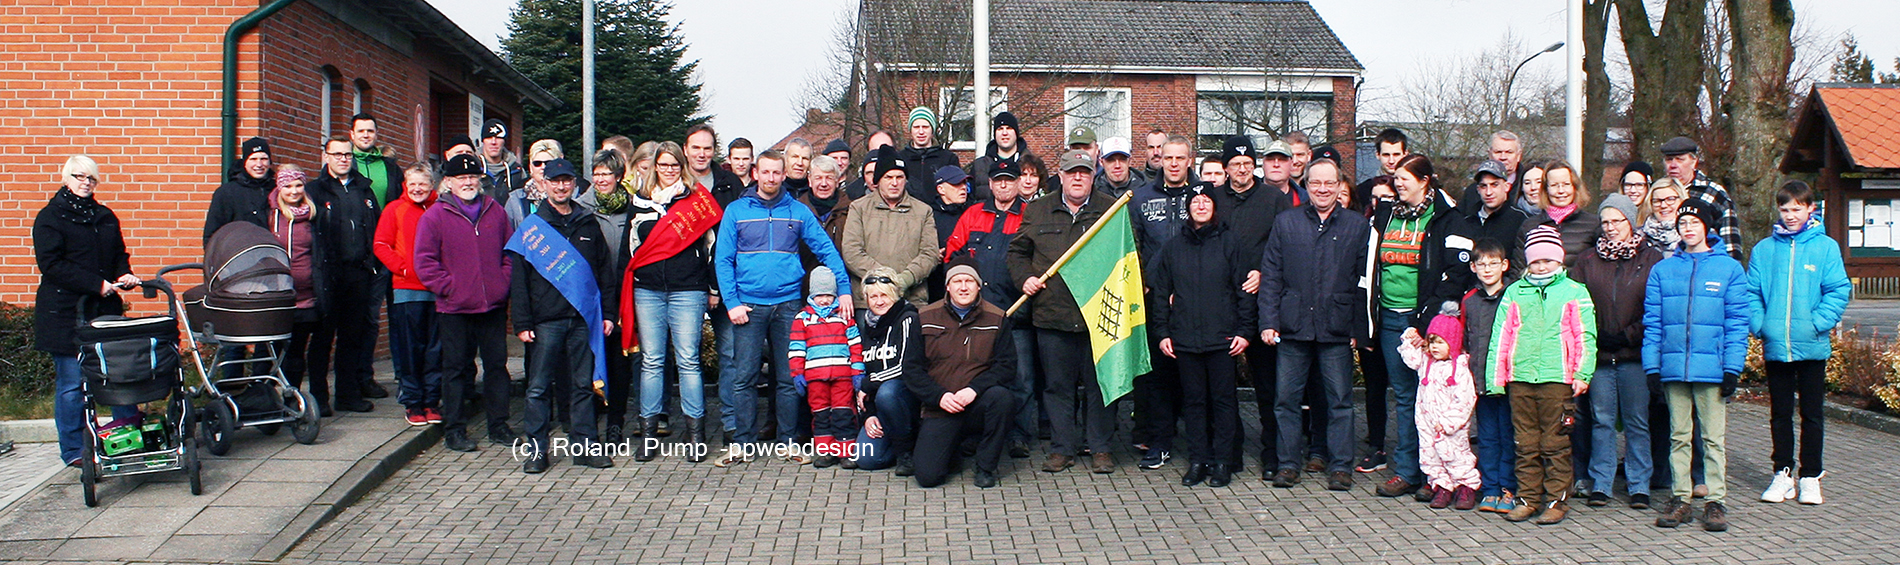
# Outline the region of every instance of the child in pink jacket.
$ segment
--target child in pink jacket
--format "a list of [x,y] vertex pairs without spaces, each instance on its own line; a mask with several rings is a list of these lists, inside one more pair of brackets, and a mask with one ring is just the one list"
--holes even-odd
[[1417,396],[1417,425],[1420,442],[1419,463],[1433,493],[1431,507],[1435,509],[1454,507],[1459,510],[1470,510],[1477,505],[1480,478],[1468,436],[1468,424],[1476,403],[1475,384],[1469,369],[1468,356],[1462,351],[1463,331],[1456,303],[1448,302],[1429,325],[1427,334],[1422,340],[1414,329],[1408,329],[1398,350],[1404,362],[1421,376]]

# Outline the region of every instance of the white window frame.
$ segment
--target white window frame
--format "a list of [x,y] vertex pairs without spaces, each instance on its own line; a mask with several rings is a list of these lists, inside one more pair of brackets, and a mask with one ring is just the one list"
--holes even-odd
[[[971,85],[962,87],[939,87],[938,110],[940,134],[946,141],[949,149],[956,150],[979,151],[974,139],[959,140],[951,138],[954,129],[949,126],[955,119],[950,107],[953,91],[963,91],[969,97],[970,105],[974,106],[974,92],[975,87]],[[993,111],[989,115],[993,119],[996,114],[1009,110],[1008,101],[1008,86],[991,85],[991,103]],[[973,110],[970,119],[975,119]]]
[[1093,93],[1118,92],[1123,94],[1125,102],[1124,110],[1118,118],[1119,124],[1127,130],[1119,132],[1111,131],[1105,131],[1101,128],[1094,128],[1098,141],[1117,136],[1132,138],[1133,125],[1132,120],[1132,109],[1133,103],[1132,88],[1124,87],[1071,87],[1064,90],[1064,133],[1072,131],[1077,127],[1085,124],[1079,123],[1077,117],[1071,114],[1070,109],[1077,107],[1073,102],[1073,97],[1078,93],[1086,92]]

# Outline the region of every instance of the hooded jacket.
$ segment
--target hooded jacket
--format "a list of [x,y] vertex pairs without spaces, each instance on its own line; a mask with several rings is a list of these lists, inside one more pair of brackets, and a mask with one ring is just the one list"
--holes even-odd
[[376,273],[383,268],[375,259],[373,248],[382,206],[371,190],[370,180],[352,169],[342,180],[334,177],[322,170],[306,185],[309,198],[326,211],[319,216],[325,223],[318,231],[325,236],[325,244],[329,250],[325,267],[329,268],[328,276],[336,276],[339,267],[364,268]]
[[[372,147],[370,151],[358,151],[352,145],[352,161],[354,170],[371,181],[372,192],[377,195],[379,205],[386,205],[393,200],[401,197],[403,190],[403,170],[396,159],[385,154],[383,147]],[[376,183],[381,183],[381,191],[376,191]],[[381,178],[375,178],[370,175],[378,173]]]
[[379,220],[374,241],[374,254],[392,274],[392,286],[396,289],[426,291],[427,289],[417,277],[414,266],[414,247],[417,227],[423,214],[436,202],[436,193],[432,191],[424,202],[419,204],[401,196],[388,204]]
[[[1473,283],[1473,275],[1468,265],[1475,242],[1471,239],[1468,224],[1462,214],[1452,207],[1448,198],[1442,191],[1432,190],[1430,218],[1426,224],[1417,267],[1417,306],[1410,311],[1411,325],[1423,334],[1437,310],[1436,306],[1448,301],[1458,301]],[[1380,201],[1375,209],[1371,224],[1381,239],[1390,226],[1396,202]],[[1383,261],[1374,261],[1374,290],[1383,288]]]
[[806,307],[795,314],[790,329],[788,343],[789,367],[795,384],[802,389],[807,383],[849,380],[855,389],[861,385],[865,372],[863,360],[861,334],[856,324],[840,315],[838,302],[821,307],[808,299]]
[[1272,329],[1278,331],[1284,340],[1342,343],[1355,339],[1369,339],[1373,328],[1370,316],[1372,253],[1377,243],[1367,219],[1355,212],[1337,207],[1324,221],[1311,204],[1280,213],[1261,258],[1257,332]]
[[1598,360],[1606,364],[1640,362],[1643,342],[1643,314],[1647,280],[1652,267],[1663,258],[1662,253],[1651,245],[1641,244],[1633,258],[1615,261],[1603,259],[1594,247],[1585,250],[1571,274],[1589,290],[1595,307],[1598,335]]
[[1751,333],[1763,337],[1763,355],[1770,361],[1785,362],[1828,359],[1832,355],[1830,331],[1838,325],[1852,294],[1852,283],[1845,272],[1839,245],[1826,235],[1818,221],[1811,220],[1806,228],[1795,234],[1778,233],[1755,244],[1747,270],[1750,302],[1758,305],[1758,315],[1751,319]]
[[[1416,371],[1420,379],[1416,393],[1416,424],[1422,437],[1462,437],[1475,407],[1477,397],[1472,382],[1473,376],[1469,370],[1471,359],[1464,351],[1453,349],[1451,359],[1441,360],[1432,358],[1427,350],[1402,340],[1397,350],[1406,365]],[[1430,431],[1435,428],[1448,432],[1441,436]]]
[[920,310],[919,319],[924,339],[925,372],[904,374],[906,385],[922,405],[922,418],[936,418],[949,416],[938,404],[943,394],[971,388],[980,394],[992,387],[1010,384],[1016,377],[1015,347],[1010,332],[1011,324],[1000,307],[978,300],[968,314],[959,318],[950,307],[947,299],[929,305]]
[[[1126,182],[1118,183],[1110,181],[1102,171],[1098,170],[1094,178],[1094,190],[1117,198],[1121,195],[1148,184],[1149,180],[1141,169],[1136,167],[1131,164]],[[1052,185],[1059,187],[1060,183]]]
[[782,191],[770,200],[762,199],[755,188],[727,207],[718,227],[713,262],[718,288],[724,307],[729,309],[748,304],[771,305],[800,299],[806,276],[798,253],[801,245],[808,248],[836,275],[839,294],[851,292],[852,277],[845,269],[845,263],[811,211]]
[[529,178],[520,162],[519,157],[504,148],[501,161],[506,165],[501,172],[491,175],[486,172],[488,164],[486,158],[478,155],[478,159],[484,167],[482,182],[483,193],[498,202],[505,202],[512,191],[523,188]]
[[269,195],[275,187],[274,176],[267,174],[265,178],[252,178],[240,165],[231,170],[226,181],[214,191],[206,215],[203,238],[207,242],[212,235],[226,224],[235,221],[246,221],[269,229],[268,220],[271,209]]
[[1495,240],[1507,251],[1507,259],[1511,262],[1508,272],[1514,273],[1521,272],[1525,266],[1522,255],[1523,239],[1526,231],[1523,227],[1530,217],[1507,201],[1498,210],[1487,215],[1483,214],[1482,199],[1474,196],[1465,199],[1464,203],[1459,206],[1459,211],[1464,215],[1469,237],[1475,242],[1488,238]]
[[876,415],[875,401],[881,385],[906,386],[904,378],[912,374],[925,374],[925,363],[923,337],[916,307],[905,301],[899,300],[882,316],[875,315],[869,307],[861,307],[854,310],[861,339],[864,378],[858,387],[863,394],[864,409],[859,416],[864,417]]
[[1707,237],[1710,250],[1699,252],[1682,251],[1656,264],[1651,270],[1645,295],[1643,361],[1646,374],[1660,374],[1662,382],[1676,382],[1720,384],[1727,373],[1740,374],[1744,368],[1750,322],[1758,305],[1749,300],[1747,276],[1742,265],[1724,253],[1719,236],[1711,234]]
[[[283,245],[291,261],[290,267],[297,292],[297,306],[302,316],[315,316],[328,311],[331,298],[329,282],[320,273],[329,251],[324,244],[322,215],[323,209],[313,204],[306,198],[309,214],[294,218],[286,215],[280,209],[271,211],[268,228]],[[277,197],[274,189],[270,200],[275,202]],[[386,224],[379,224],[379,230]]]
[[1597,361],[1597,333],[1595,308],[1587,289],[1560,271],[1547,284],[1539,285],[1527,278],[1518,280],[1506,288],[1494,322],[1486,389],[1486,394],[1502,394],[1509,382],[1534,384],[1588,382],[1594,374]]
[[1229,338],[1256,335],[1257,310],[1253,296],[1242,289],[1249,272],[1258,267],[1254,258],[1247,255],[1247,249],[1222,222],[1197,228],[1184,224],[1176,228],[1181,234],[1164,243],[1146,263],[1144,276],[1154,299],[1147,302],[1149,335],[1156,339],[1172,339],[1174,351],[1193,353],[1225,352],[1229,349]]
[[989,174],[994,163],[1001,161],[1011,161],[1019,163],[1028,152],[1019,136],[1016,153],[1007,158],[1000,156],[1000,151],[998,145],[994,139],[989,141],[982,155],[977,157],[966,167],[966,171],[970,178],[969,182],[973,193],[980,192],[991,194],[988,187],[989,183]]
[[1243,192],[1235,191],[1230,184],[1224,183],[1212,191],[1215,207],[1223,221],[1228,224],[1232,237],[1248,246],[1247,254],[1257,262],[1262,254],[1280,213],[1293,208],[1287,195],[1276,190],[1262,190],[1263,186],[1257,179],[1252,188]]
[[106,297],[99,295],[103,285],[132,271],[118,218],[111,209],[89,197],[79,197],[62,188],[35,217],[32,230],[35,261],[41,277],[34,305],[35,349],[59,356],[74,356],[79,352],[74,333],[79,316],[78,308],[81,296],[90,296],[84,317],[88,319],[101,315],[122,313],[121,300],[117,295]]
[[976,261],[979,274],[985,283],[981,289],[984,300],[1007,310],[1021,294],[1021,287],[1008,284],[1010,280],[1007,255],[1010,243],[1021,230],[1025,203],[1019,199],[1006,209],[998,210],[992,198],[978,206],[972,206],[959,218],[943,250],[943,260],[945,264],[957,256],[968,256]]
[[897,273],[896,283],[904,292],[904,299],[922,304],[928,294],[924,283],[941,256],[933,213],[916,199],[906,193],[894,207],[886,203],[882,197],[874,196],[852,202],[840,252],[851,277],[861,278],[879,266],[890,267]]
[[629,239],[627,232],[632,203],[638,196],[633,194],[628,195],[629,204],[618,212],[608,213],[601,211],[598,192],[587,184],[578,185],[573,200],[595,214],[597,224],[604,238],[609,242],[610,250],[617,260],[623,260],[631,256],[631,251],[627,246]]
[[[1012,284],[1019,288],[1031,277],[1039,277],[1099,220],[1116,198],[1096,191],[1073,214],[1060,194],[1028,204],[1020,231],[1011,242],[1007,255]],[[1086,328],[1079,308],[1066,284],[1058,272],[1044,280],[1045,287],[1032,298],[1031,307],[1032,324],[1037,328],[1070,332],[1085,332]]]
[[1169,240],[1182,233],[1182,227],[1188,224],[1188,211],[1189,185],[1174,187],[1165,186],[1165,179],[1157,179],[1152,182],[1136,188],[1129,202],[1130,216],[1140,259],[1145,263],[1150,262]]
[[1460,309],[1461,321],[1465,330],[1463,345],[1468,354],[1472,383],[1475,389],[1481,393],[1485,392],[1494,329],[1497,311],[1505,292],[1514,281],[1507,273],[1503,281],[1503,287],[1495,294],[1487,294],[1482,287],[1470,289],[1463,298]]
[[906,145],[907,146],[897,151],[897,156],[904,164],[907,177],[907,192],[921,201],[935,201],[935,172],[942,167],[951,166],[961,166],[959,158],[952,152],[940,145],[919,148]]
[[[594,274],[600,293],[603,320],[617,321],[618,309],[609,305],[618,305],[619,277],[610,247],[600,231],[596,217],[591,210],[570,201],[570,213],[562,214],[551,204],[543,205],[535,215],[546,221],[575,248]],[[512,261],[520,264],[521,268],[512,270],[509,294],[511,319],[516,332],[529,331],[538,323],[584,316],[543,275],[520,255],[509,252]]]
[[413,259],[417,278],[425,288],[437,296],[436,311],[445,314],[483,314],[505,306],[508,296],[513,263],[504,248],[513,231],[500,204],[485,194],[478,196],[479,210],[475,217],[469,217],[458,197],[440,199],[423,214],[417,225]]

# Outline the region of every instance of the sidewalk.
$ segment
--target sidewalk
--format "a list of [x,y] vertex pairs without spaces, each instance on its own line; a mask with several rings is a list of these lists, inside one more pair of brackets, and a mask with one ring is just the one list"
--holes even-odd
[[[410,427],[401,417],[400,407],[390,398],[376,401],[377,409],[369,413],[341,413],[325,421],[318,442],[312,445],[297,444],[286,429],[269,438],[253,428],[239,430],[226,457],[203,455],[203,495],[193,496],[182,472],[111,479],[99,484],[100,507],[86,508],[81,499],[78,471],[58,468],[55,444],[23,444],[25,451],[0,460],[0,497],[38,469],[42,480],[0,511],[0,560],[39,559],[68,560],[242,561],[275,560],[308,533],[362,496],[440,437],[438,427]],[[377,375],[391,375],[387,360],[377,365]],[[395,389],[385,377],[384,386]]]

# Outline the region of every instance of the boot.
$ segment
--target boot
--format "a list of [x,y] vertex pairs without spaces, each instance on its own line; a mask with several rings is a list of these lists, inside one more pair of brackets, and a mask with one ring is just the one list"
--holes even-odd
[[706,461],[706,454],[711,449],[707,445],[702,418],[687,418],[685,425],[685,440],[689,447],[688,461],[692,463],[700,463]]
[[657,437],[658,417],[644,417],[642,421],[642,433],[644,437],[635,459],[640,462],[651,462],[657,454],[657,446],[650,440]]

